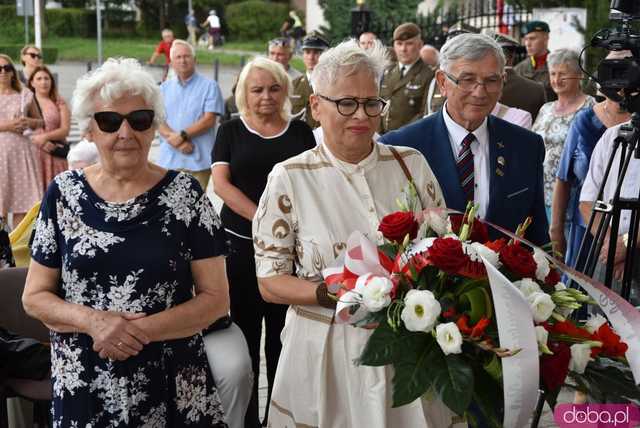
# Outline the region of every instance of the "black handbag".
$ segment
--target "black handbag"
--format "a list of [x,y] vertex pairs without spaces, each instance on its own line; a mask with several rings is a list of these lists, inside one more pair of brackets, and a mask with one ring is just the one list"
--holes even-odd
[[66,159],[68,154],[70,150],[70,144],[65,141],[50,141],[53,145],[54,143],[55,147],[51,152],[49,152],[52,156]]

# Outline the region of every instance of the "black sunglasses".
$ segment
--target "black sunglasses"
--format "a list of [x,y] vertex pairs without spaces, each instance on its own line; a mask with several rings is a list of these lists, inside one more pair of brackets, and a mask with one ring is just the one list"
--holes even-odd
[[94,114],[94,118],[100,130],[109,133],[113,133],[119,130],[122,124],[123,120],[127,120],[132,129],[136,131],[146,131],[152,126],[155,114],[153,110],[136,110],[124,115],[111,111],[98,112]]
[[42,55],[37,53],[29,52],[28,52],[25,54],[31,56],[31,58],[36,59],[42,59]]
[[0,71],[3,71],[7,73],[11,72],[15,71],[14,70],[13,66],[7,64],[5,65],[0,65]]

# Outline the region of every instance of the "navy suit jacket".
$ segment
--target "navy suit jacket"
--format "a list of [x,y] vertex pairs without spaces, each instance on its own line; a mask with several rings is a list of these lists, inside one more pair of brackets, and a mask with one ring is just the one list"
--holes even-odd
[[[530,215],[534,222],[528,227],[525,237],[537,245],[549,243],[547,215],[545,211],[543,179],[543,162],[545,154],[543,139],[537,134],[491,115],[488,117],[490,190],[489,203],[485,216],[486,220],[512,231]],[[455,158],[451,146],[442,111],[440,111],[413,123],[384,135],[380,141],[385,144],[411,147],[420,151],[427,160],[441,187],[448,208],[465,211],[466,201],[460,182]],[[492,231],[492,237],[500,236],[499,232]]]

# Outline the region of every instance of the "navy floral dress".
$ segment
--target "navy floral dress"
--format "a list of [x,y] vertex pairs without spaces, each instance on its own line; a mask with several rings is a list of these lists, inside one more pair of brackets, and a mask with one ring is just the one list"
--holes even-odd
[[[210,202],[194,178],[187,174],[171,171],[152,189],[124,203],[111,203],[103,200],[91,189],[81,169],[59,174],[50,185],[43,201],[32,246],[32,258],[45,266],[60,269],[59,295],[64,300],[101,310],[153,314],[185,302],[193,297],[193,284],[190,261],[225,254],[226,247],[220,221]],[[138,355],[122,362],[103,359],[92,349],[92,338],[85,334],[52,332],[53,427],[199,427],[224,426],[222,409],[206,357],[201,333],[187,338],[148,344]]]

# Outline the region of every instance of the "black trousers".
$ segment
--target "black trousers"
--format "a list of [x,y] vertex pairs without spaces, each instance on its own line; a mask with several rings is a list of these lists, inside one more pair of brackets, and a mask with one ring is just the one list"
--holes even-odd
[[228,234],[230,252],[226,260],[226,269],[229,282],[231,315],[233,321],[240,327],[247,341],[254,374],[254,379],[252,396],[247,412],[245,427],[251,428],[260,423],[258,403],[258,385],[260,369],[260,346],[263,319],[265,326],[265,351],[268,386],[267,406],[265,412],[264,421],[267,420],[272,388],[281,348],[280,334],[283,327],[288,306],[284,305],[268,303],[263,300],[259,292],[255,269],[255,263],[253,245],[252,241],[239,238]]

